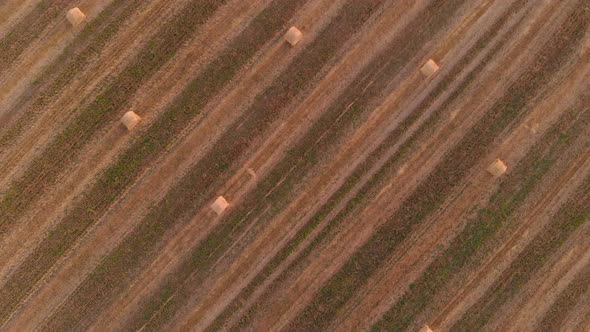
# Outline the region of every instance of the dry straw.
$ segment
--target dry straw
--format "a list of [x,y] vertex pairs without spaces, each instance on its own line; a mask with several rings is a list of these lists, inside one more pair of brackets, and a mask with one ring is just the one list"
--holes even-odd
[[303,35],[301,31],[295,27],[293,25],[287,32],[284,37],[287,42],[292,46],[295,46],[302,39]]
[[492,176],[497,177],[503,174],[507,169],[507,167],[502,160],[498,159],[497,159],[487,167],[487,172],[491,174]]
[[74,8],[73,8],[68,11],[66,16],[71,25],[75,27],[83,23],[86,19],[86,17],[84,13],[77,7],[76,7]]
[[219,196],[211,205],[211,209],[218,215],[220,215],[229,205],[229,204],[223,196]]
[[431,59],[429,59],[421,68],[420,70],[424,76],[429,77],[435,73],[437,70],[438,72],[439,67],[435,61]]
[[132,111],[129,111],[125,113],[121,119],[121,123],[129,130],[131,130],[138,124],[141,119],[137,114]]

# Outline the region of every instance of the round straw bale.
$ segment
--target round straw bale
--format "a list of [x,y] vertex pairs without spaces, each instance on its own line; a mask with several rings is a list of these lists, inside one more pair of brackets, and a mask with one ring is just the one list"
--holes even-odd
[[129,111],[125,113],[121,119],[121,123],[129,130],[131,130],[138,124],[141,119],[137,114],[132,111]]
[[498,159],[497,159],[487,167],[487,172],[491,174],[492,176],[497,177],[503,174],[507,169],[507,167],[502,160]]
[[421,67],[421,69],[420,70],[424,76],[428,77],[432,75],[437,71],[438,71],[439,67],[434,60],[430,59]]
[[76,7],[74,8],[73,8],[68,11],[66,16],[71,25],[75,27],[79,25],[85,21],[86,17],[84,13],[77,7]]
[[229,205],[229,204],[223,196],[219,196],[211,205],[211,209],[218,215],[220,215]]
[[300,30],[293,26],[289,29],[285,35],[285,39],[291,46],[295,46],[302,38],[303,34]]

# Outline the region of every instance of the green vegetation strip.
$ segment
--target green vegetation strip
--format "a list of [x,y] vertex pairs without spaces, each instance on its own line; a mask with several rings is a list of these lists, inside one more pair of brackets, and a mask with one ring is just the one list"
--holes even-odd
[[501,229],[510,225],[510,221],[514,214],[525,202],[530,193],[537,189],[542,180],[549,170],[565,151],[569,144],[567,140],[562,139],[562,130],[574,135],[583,129],[582,122],[572,123],[579,112],[570,111],[561,123],[557,124],[537,143],[532,148],[514,170],[510,172],[490,199],[487,207],[481,208],[460,234],[453,241],[450,245],[425,271],[419,279],[414,282],[402,297],[382,318],[380,322],[375,325],[374,330],[401,330],[406,328],[428,305],[437,292],[445,287],[460,270],[466,266],[476,264],[476,260],[483,259],[473,254],[489,246],[494,237]]
[[[541,322],[540,321],[537,325],[536,331],[557,331],[567,326],[568,326],[567,316],[570,312],[578,303],[578,301],[584,301],[583,297],[587,294],[590,289],[590,265],[587,265],[575,278],[559,296],[557,300],[552,304],[550,308],[545,314]],[[590,212],[586,215],[586,220],[590,220]],[[586,192],[590,192],[590,188],[586,188]],[[586,201],[590,201],[589,197]]]
[[[180,15],[172,19],[125,70],[112,86],[98,96],[88,109],[82,110],[82,115],[74,121],[27,171],[27,175],[11,188],[2,202],[0,216],[3,230],[18,216],[17,211],[27,203],[17,201],[15,192],[25,188],[29,188],[20,198],[32,199],[31,192],[36,198],[42,194],[42,189],[47,183],[40,184],[33,172],[37,171],[52,179],[56,177],[64,164],[73,160],[73,150],[81,147],[82,143],[119,109],[130,94],[138,88],[141,83],[174,54],[176,48],[182,44],[190,34],[212,14],[223,1],[203,2],[196,1],[185,8]],[[196,114],[187,112],[194,108],[188,108],[164,119],[158,123],[164,128],[154,127],[155,132],[149,132],[134,145],[138,147],[121,157],[117,165],[109,170],[98,181],[95,187],[104,191],[93,191],[83,197],[82,204],[73,209],[56,228],[51,231],[33,252],[14,273],[0,291],[0,321],[5,320],[13,309],[56,260],[66,252],[80,235],[99,218],[109,205],[137,175],[134,171],[154,152],[155,147],[162,149],[170,142],[170,137],[166,140],[153,143],[156,139],[171,136],[178,131],[167,131],[187,122],[175,121]],[[220,81],[221,77],[206,86],[212,88],[214,82]],[[184,93],[183,98],[190,97],[191,93]],[[36,184],[39,188],[32,190]]]
[[82,30],[76,37],[73,42],[69,44],[55,61],[49,65],[27,89],[27,93],[21,97],[11,112],[22,113],[16,123],[0,137],[0,148],[13,143],[31,121],[47,107],[48,103],[58,96],[66,86],[74,80],[79,74],[105,47],[119,30],[122,23],[138,10],[146,2],[142,0],[115,0],[100,12],[99,16],[87,23]]
[[[497,280],[486,292],[478,302],[471,307],[453,327],[453,331],[474,331],[481,330],[498,311],[501,306],[516,296],[523,287],[538,270],[542,267],[553,252],[557,251],[573,232],[590,219],[590,179],[582,187],[549,223],[540,235],[535,238],[501,275]],[[568,132],[565,139],[563,134],[558,136],[556,147],[565,150],[567,146],[571,144],[569,137],[576,137],[582,128],[587,128],[590,123],[590,111],[586,110],[584,120],[578,123],[577,130]],[[481,230],[472,242],[476,246],[485,239],[489,237],[485,228],[494,228],[495,219],[483,226],[473,224],[472,229],[478,228]],[[502,214],[509,210],[510,202],[505,202],[501,209],[487,212],[497,219],[501,219]],[[459,259],[465,260],[472,251],[468,242],[463,249],[463,253]],[[537,168],[544,169],[545,165],[533,164],[533,168],[527,171],[537,173]],[[550,163],[549,159],[541,162]]]
[[190,3],[176,16],[166,23],[162,28],[145,46],[136,57],[118,76],[111,85],[105,88],[88,107],[79,111],[77,116],[64,131],[59,134],[42,153],[39,157],[34,160],[23,176],[14,183],[5,194],[0,204],[0,234],[5,233],[8,227],[15,223],[31,204],[39,199],[49,186],[55,182],[65,167],[69,166],[75,159],[81,149],[94,134],[122,114],[118,113],[133,94],[147,80],[161,68],[164,63],[173,57],[177,50],[191,36],[193,31],[204,23],[209,16],[225,1],[211,0],[204,0]]
[[6,72],[18,57],[30,46],[33,41],[37,40],[42,33],[52,21],[57,19],[61,16],[65,22],[66,10],[71,6],[68,1],[63,0],[57,1],[48,1],[42,0],[37,4],[33,10],[19,21],[0,41],[0,73]]
[[[318,79],[318,74],[340,48],[362,25],[381,4],[380,0],[359,2],[353,1],[346,3],[338,14],[308,47],[308,48],[297,57],[283,75],[279,77],[273,86],[255,102],[247,118],[240,122],[240,127],[234,129],[238,134],[234,140],[248,141],[240,153],[244,153],[250,144],[256,141],[248,133],[266,131],[280,113],[276,108],[274,113],[267,113],[268,103],[283,105],[288,104],[290,99],[303,87],[308,87]],[[215,263],[232,244],[234,239],[253,221],[243,218],[249,208],[249,203],[243,203],[237,212],[230,215],[229,219],[218,225],[204,241],[191,253],[191,257],[183,264],[147,302],[132,321],[131,328],[137,328],[148,322],[148,329],[159,329],[189,300],[194,292],[194,278],[204,278]],[[231,148],[232,144],[228,145],[226,139],[220,139],[219,149],[214,149],[209,158],[205,158],[201,164],[191,171],[191,181],[181,181],[189,186],[202,187],[203,184],[199,178],[214,158],[225,155]],[[231,163],[232,159],[223,158],[216,163],[219,166]],[[283,102],[268,99],[269,96],[280,96]],[[192,196],[179,197],[179,200],[191,200]],[[160,215],[160,218],[170,219],[170,215]],[[265,188],[265,193],[271,188]]]
[[[40,261],[47,262],[42,250],[58,244],[62,248],[58,255],[62,255],[69,246],[62,243],[69,243],[101,216],[129,184],[133,182],[145,167],[167,148],[189,121],[201,112],[208,100],[220,92],[223,88],[263,45],[273,39],[284,27],[293,14],[306,0],[276,0],[264,9],[238,37],[198,77],[193,80],[171,106],[149,129],[146,134],[133,143],[132,147],[119,157],[116,163],[101,175],[95,186],[85,194],[83,199],[50,236],[45,246],[40,246],[35,260],[30,260],[29,269]],[[151,213],[143,223],[110,255],[101,264],[60,309],[49,324],[59,330],[70,328],[63,325],[76,324],[112,299],[107,295],[119,293],[129,284],[130,278],[144,260],[152,255],[157,249],[154,245],[161,239],[167,229],[180,220],[184,212],[194,209],[195,202],[179,196],[188,195],[204,200],[207,185],[185,186],[167,196],[157,212]],[[209,183],[215,179],[215,172],[226,170],[225,164],[234,159],[234,152],[226,150],[222,154],[223,164],[219,165],[200,165],[206,169],[201,171],[199,180]],[[288,91],[278,87],[259,100],[259,111],[273,109],[272,99],[273,93],[284,98],[293,95],[293,90]],[[239,139],[233,137],[237,132],[234,128],[225,134],[221,144],[233,142],[239,147],[252,137],[246,134]],[[299,88],[304,84],[299,80],[291,89]],[[262,118],[251,116],[251,125]]]
[[450,151],[439,165],[417,188],[387,222],[382,225],[373,235],[329,281],[320,291],[311,303],[290,325],[290,329],[320,329],[328,324],[338,311],[370,277],[391,255],[397,247],[415,228],[444,203],[445,199],[462,181],[472,168],[486,152],[488,148],[501,133],[526,112],[526,104],[546,89],[551,78],[574,51],[584,33],[587,26],[587,20],[579,14],[564,27],[565,33],[558,35],[551,39],[536,59],[533,68],[545,68],[541,73],[526,72],[509,88],[504,97],[489,110],[475,127],[470,130],[457,146]]
[[481,329],[494,315],[501,306],[516,295],[536,271],[540,269],[546,261],[568,238],[578,228],[590,220],[590,182],[588,177],[580,189],[550,222],[540,235],[535,238],[510,266],[487,291],[480,301],[470,308],[453,327],[453,331],[472,331]]

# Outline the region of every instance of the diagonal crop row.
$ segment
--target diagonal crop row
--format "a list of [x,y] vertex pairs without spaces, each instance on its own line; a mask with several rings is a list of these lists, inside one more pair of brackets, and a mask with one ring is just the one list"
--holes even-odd
[[64,168],[70,165],[84,145],[97,132],[115,118],[133,93],[168,61],[191,35],[194,30],[201,26],[216,9],[223,4],[226,0],[203,0],[190,3],[176,16],[166,23],[150,40],[130,64],[128,64],[109,86],[104,89],[88,106],[78,112],[77,116],[49,145],[38,158],[34,160],[21,178],[15,181],[5,194],[0,204],[0,234],[5,233],[31,204],[39,199],[49,186],[54,183]]
[[534,68],[545,68],[543,72],[535,74],[527,71],[515,81],[505,94],[463,138],[444,158],[438,166],[416,189],[402,204],[389,220],[380,227],[371,237],[329,281],[325,284],[313,300],[290,325],[291,329],[305,327],[310,329],[325,326],[333,319],[337,312],[387,259],[404,239],[422,222],[443,204],[447,195],[464,180],[474,165],[483,157],[500,133],[517,121],[526,113],[528,103],[547,89],[553,75],[559,71],[563,62],[569,59],[586,30],[589,19],[578,13],[572,20],[567,22],[562,31],[549,41],[534,62]]
[[571,110],[563,120],[552,128],[533,147],[516,167],[501,183],[498,189],[492,196],[486,207],[480,209],[475,216],[455,238],[449,246],[425,271],[419,279],[415,281],[402,297],[381,319],[375,326],[375,330],[404,329],[426,308],[431,298],[449,282],[454,275],[473,260],[474,253],[482,250],[502,228],[506,227],[515,213],[525,202],[530,193],[537,189],[542,180],[551,168],[565,151],[568,146],[567,141],[560,138],[562,131],[567,131],[571,134],[575,134],[583,129],[583,121],[575,121],[578,112]]
[[[459,331],[471,331],[481,329],[494,315],[501,306],[517,295],[519,291],[535,273],[544,265],[547,260],[568,238],[578,228],[590,220],[590,190],[589,181],[584,185],[549,223],[541,234],[537,236],[500,276],[496,282],[487,290],[483,297],[466,312],[459,321],[451,329]],[[590,121],[590,111],[585,108],[585,113],[573,129],[565,133],[561,133],[557,138],[558,142],[557,147],[563,150],[571,143],[569,137],[575,137],[581,133],[583,128],[587,128]],[[478,234],[480,238],[485,238],[489,235],[485,231]],[[502,205],[502,210],[496,212],[501,215],[507,208]],[[529,173],[535,168],[528,168]],[[541,162],[550,163],[547,159]],[[545,165],[538,168],[543,169]],[[510,201],[504,204],[509,205]],[[465,250],[466,254],[470,252]]]
[[7,71],[10,66],[25,50],[34,40],[38,39],[42,32],[55,20],[63,16],[65,19],[65,11],[72,3],[66,0],[60,0],[58,1],[39,1],[33,10],[24,17],[4,36],[0,40],[0,73]]
[[[219,93],[262,46],[274,38],[277,30],[281,30],[294,13],[305,1],[276,0],[261,12],[250,24],[201,74],[188,84],[182,93],[156,122],[151,126],[146,134],[136,140],[129,149],[120,156],[115,163],[100,176],[96,184],[85,195],[81,203],[75,207],[52,234],[53,238],[46,244],[45,248],[58,243],[71,243],[73,236],[63,234],[63,230],[75,227],[77,236],[98,219],[119,196],[158,155],[162,154],[191,119],[200,113],[209,100]],[[152,242],[158,242],[152,237],[160,236],[173,224],[160,222],[164,220],[176,221],[174,219],[154,217],[150,221],[143,224],[117,249],[106,260],[74,294],[68,303],[61,309],[70,317],[77,317],[70,320],[70,324],[76,324],[77,320],[103,305],[110,298],[96,294],[104,295],[117,289],[118,285],[109,279],[120,272],[126,275],[130,274],[132,264],[125,260],[142,258],[153,251]],[[34,262],[39,260],[46,261],[47,258],[40,249]],[[50,321],[49,325],[63,324],[62,318]],[[92,283],[92,291],[87,291],[87,283]],[[124,254],[134,250],[138,253],[128,256]],[[107,281],[101,286],[107,289],[101,290],[98,283]],[[275,93],[283,92],[276,88]],[[58,318],[66,314],[57,314]],[[202,186],[195,189],[202,191]],[[141,238],[136,234],[142,234]]]
[[587,203],[590,199],[590,178],[586,178],[584,184],[570,200],[551,221],[541,235],[536,237],[500,277],[500,282],[496,282],[486,293],[481,301],[472,306],[452,328],[457,331],[471,331],[482,328],[489,320],[501,305],[514,296],[537,270],[540,269],[552,252],[556,251],[568,238],[570,234],[590,220],[590,208]]
[[[587,294],[586,290],[590,289],[590,265],[587,265],[575,278],[559,296],[557,300],[553,303],[548,311],[544,315],[541,321],[537,325],[537,330],[559,330],[559,328],[567,326],[566,315],[574,308],[578,301],[583,300],[584,294]],[[587,214],[586,219],[590,219],[590,214]]]
[[[47,185],[68,162],[72,162],[75,149],[79,149],[86,140],[120,109],[131,93],[135,90],[166,61],[172,57],[175,51],[190,34],[191,30],[203,24],[223,1],[198,1],[188,6],[181,14],[166,24],[158,34],[123,72],[112,85],[99,95],[87,109],[82,110],[81,114],[70,127],[66,128],[35,163],[28,169],[26,175],[10,189],[2,203],[0,211],[1,228],[4,232],[17,218],[21,209],[27,206],[31,200],[40,196]],[[98,217],[97,209],[90,205],[77,208],[45,238],[35,250],[15,272],[0,291],[0,321],[3,321],[34,285],[53,264]],[[120,169],[112,170],[100,185],[109,184],[117,189],[123,184],[128,184],[118,177]],[[145,152],[152,148],[150,141],[149,134],[137,143],[140,152]],[[109,198],[111,203],[115,199],[104,192],[96,197],[101,203]],[[130,162],[122,167],[138,166]],[[38,179],[44,175],[43,181]],[[40,172],[38,177],[34,172]]]
[[[307,222],[301,230],[288,243],[264,268],[255,278],[224,311],[208,329],[213,330],[219,329],[225,322],[242,304],[273,272],[282,262],[294,252],[299,245],[332,210],[335,206],[362,176],[367,169],[367,165],[374,165],[376,155],[372,155],[363,165],[356,170],[346,183],[313,218]],[[286,158],[281,161],[261,186],[246,201],[251,203],[260,202],[268,189],[274,187],[278,179],[293,165],[298,165],[287,178],[282,180],[280,187],[275,188],[271,199],[276,210],[280,210],[285,198],[297,181],[305,175],[305,167],[308,167],[323,155],[335,139],[314,146],[313,142],[314,136],[308,134],[309,137],[304,137]],[[400,38],[391,43],[391,48],[382,52],[393,58],[408,59],[416,50],[411,47],[405,49],[399,48],[400,44],[409,45],[402,40],[406,38],[414,41],[414,47],[418,47],[432,33],[428,30],[422,30],[414,28],[427,25],[433,30],[440,30],[443,21],[424,24],[423,19],[434,16],[427,13],[442,11],[436,4],[429,7],[419,15],[416,21],[411,23],[407,31],[402,33]],[[384,59],[377,59],[373,64],[369,65],[368,71],[379,69],[381,76],[373,77],[370,73],[359,75],[375,82],[368,91],[369,94],[359,99],[355,99],[355,104],[357,108],[341,121],[345,123],[352,122],[353,117],[358,117],[374,94],[381,89],[380,85],[396,75],[403,63],[396,63],[383,67],[379,65]],[[457,75],[464,66],[451,69],[450,73],[416,109],[412,114],[418,113],[427,108],[446,87],[453,77]],[[323,133],[322,128],[328,127],[332,120],[329,110],[312,129],[309,133]],[[477,44],[476,49],[487,43],[494,33],[486,34]],[[347,97],[344,103],[337,102],[333,107],[341,109],[352,100]],[[469,62],[475,56],[475,52],[468,52],[468,57],[461,61],[462,65]],[[354,85],[343,94],[356,98]],[[456,3],[446,3],[454,9],[460,6]],[[384,141],[391,142],[398,139],[394,137],[389,137]],[[323,136],[339,138],[338,134],[332,134]],[[271,218],[273,214],[267,214],[264,218]],[[402,127],[407,128],[411,124],[407,123]],[[241,324],[245,324],[248,319],[243,319]],[[446,10],[448,18],[453,16]],[[248,202],[244,206],[251,206]]]
[[[484,34],[469,52],[465,58],[460,61],[458,66],[451,69],[449,73],[435,88],[416,108],[383,142],[352,174],[329,200],[304,226],[286,246],[279,252],[256,278],[242,292],[223,314],[219,316],[213,326],[223,323],[223,318],[229,315],[266,279],[279,264],[295,251],[301,242],[321,223],[325,223],[327,218],[332,218],[324,229],[317,236],[308,247],[303,249],[285,271],[289,271],[302,262],[320,243],[325,242],[330,233],[358,206],[363,206],[375,195],[380,183],[395,171],[401,159],[412,150],[419,136],[428,135],[428,128],[433,127],[438,121],[441,115],[473,80],[476,73],[480,71],[501,47],[504,40],[490,52],[468,76],[463,80],[461,84],[422,126],[401,147],[398,152],[389,159],[374,176],[369,179],[347,204],[344,210],[337,213],[335,217],[330,217],[334,212],[334,208],[354,189],[372,166],[377,164],[382,155],[386,154],[392,142],[398,141],[402,135],[438,97],[464,68],[476,55],[478,50],[489,43],[496,33],[496,29],[503,24],[507,17],[502,17],[488,32]],[[241,320],[238,326],[244,327],[252,319],[258,307],[254,305]],[[285,279],[287,272],[283,272],[273,284]],[[269,297],[271,293],[267,292],[263,296],[263,299]],[[258,298],[257,302],[264,301]]]
[[[236,163],[258,139],[251,134],[268,132],[269,127],[277,118],[284,107],[272,107],[272,105],[287,105],[298,93],[308,88],[317,80],[322,69],[333,57],[341,47],[371,15],[381,5],[382,1],[368,1],[360,3],[348,1],[334,19],[323,29],[312,43],[296,57],[290,65],[263,94],[257,97],[245,116],[230,128],[206,156],[196,164],[180,182],[179,186],[171,191],[165,200],[141,223],[147,227],[156,220],[166,220],[181,221],[185,215],[192,215],[210,195],[221,182],[214,182],[215,178],[222,179],[224,174],[231,174],[227,169],[237,167]],[[221,223],[199,247],[205,250],[215,250],[213,254],[191,259],[189,265],[183,265],[157,293],[149,299],[143,308],[130,321],[130,328],[138,328],[149,321],[148,328],[152,329],[164,324],[187,299],[190,294],[183,286],[170,302],[166,300],[192,273],[197,259],[201,259],[198,268],[204,271],[228,245],[220,235],[220,231],[227,232],[236,226],[240,228],[243,223],[230,221]],[[133,257],[129,257],[126,266],[130,266],[130,261],[143,256],[148,257],[141,246],[136,246]],[[138,238],[145,238],[149,233],[144,228]],[[165,310],[159,311],[163,303],[166,303]]]
[[[32,82],[26,95],[20,98],[14,109],[22,110],[30,104],[26,111],[0,138],[0,148],[13,142],[22,132],[28,123],[32,121],[38,112],[34,112],[29,110],[43,110],[51,100],[55,98],[78,74],[85,67],[102,51],[120,29],[122,23],[138,10],[145,1],[137,0],[115,0],[110,4],[94,19],[84,26],[83,30],[77,35],[73,42],[68,45],[56,60],[41,73],[38,79]],[[34,96],[32,103],[28,96]]]

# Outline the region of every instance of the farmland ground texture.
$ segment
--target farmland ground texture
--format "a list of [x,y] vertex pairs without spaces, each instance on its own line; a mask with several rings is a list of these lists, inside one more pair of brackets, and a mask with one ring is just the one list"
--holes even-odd
[[2,122],[11,125],[5,127],[0,131],[1,137],[0,144],[5,152],[9,146],[18,144],[21,148],[27,145],[20,144],[19,138],[24,134],[24,129],[30,126],[34,119],[38,118],[42,109],[48,107],[50,101],[54,101],[66,85],[71,83],[82,70],[96,59],[111,39],[120,29],[121,25],[138,10],[142,2],[128,1],[114,1],[102,11],[74,37],[72,43],[62,50],[58,58],[49,63],[52,65],[47,67],[27,86],[26,93],[18,97],[12,105],[2,105],[4,109],[1,118]]
[[[17,90],[0,104],[0,253],[17,255],[0,264],[0,327],[10,330],[160,330],[415,330],[426,322],[435,330],[528,329],[587,330],[589,267],[583,255],[566,254],[581,250],[590,219],[590,112],[588,106],[590,37],[590,5],[586,0],[540,1],[535,5],[527,1],[341,0],[270,0],[257,2],[234,34],[209,23],[230,12],[237,2],[218,0],[179,0],[179,8],[157,9],[166,2],[112,1],[51,54],[34,60],[42,67],[23,73]],[[71,1],[35,1],[12,7],[0,39],[0,90],[9,91],[11,78],[43,42],[42,38],[65,29],[64,18]],[[203,57],[181,85],[159,91],[166,98],[155,112],[146,112],[146,124],[133,131],[112,133],[118,118],[154,85],[163,70],[174,70],[177,56],[210,36],[217,50]],[[101,224],[129,227],[88,263],[82,259],[87,244],[100,245]],[[508,162],[508,172],[494,179],[484,169],[497,157]],[[303,40],[292,48],[281,37],[292,24],[303,30]],[[20,249],[14,239],[32,226],[30,220],[41,223],[33,239]],[[139,29],[142,16],[154,23],[127,50],[129,32]],[[123,213],[116,209],[132,204],[134,195],[150,196],[151,204]],[[65,185],[78,165],[84,165],[85,178],[75,190]],[[441,66],[432,77],[423,77],[418,68],[431,57]],[[231,204],[219,217],[208,206],[220,194]],[[164,184],[152,193],[137,192],[147,181]],[[82,159],[95,153],[109,154],[94,165]],[[84,265],[79,275],[68,266],[68,258]],[[548,271],[555,285],[542,283],[543,271]],[[414,264],[402,263],[417,252],[423,253]],[[166,181],[156,181],[158,169],[166,169]],[[72,287],[56,287],[65,274]],[[531,294],[542,303],[533,308],[527,297]],[[60,301],[47,302],[54,289]],[[227,112],[226,121],[218,121],[221,111]],[[534,292],[537,284],[551,291]],[[183,160],[176,169],[168,163]]]
[[[339,295],[332,295],[327,297],[326,299],[330,298],[328,299],[331,301],[335,300],[336,298],[342,294],[344,293],[342,292],[336,292],[334,293]],[[327,305],[323,307],[330,309],[333,306],[329,306]],[[359,262],[359,268],[361,268],[363,267],[362,263]],[[318,310],[312,311],[317,314],[320,311]],[[381,256],[377,256],[375,257],[379,257]],[[346,275],[348,275],[347,273]],[[307,321],[309,321],[308,319]]]

